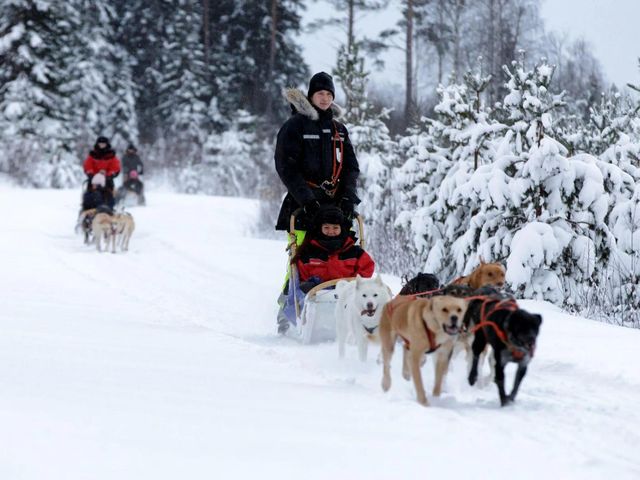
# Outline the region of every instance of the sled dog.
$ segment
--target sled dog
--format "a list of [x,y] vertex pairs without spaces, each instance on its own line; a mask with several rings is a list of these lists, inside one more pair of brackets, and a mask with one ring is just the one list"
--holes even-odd
[[405,344],[403,350],[403,377],[407,380],[413,378],[418,403],[428,406],[420,368],[425,353],[435,353],[436,372],[433,393],[434,397],[440,395],[443,381],[454,344],[460,330],[467,307],[467,302],[463,299],[442,295],[427,299],[398,296],[384,308],[379,327],[382,350],[383,366],[382,388],[386,392],[391,387],[390,364],[397,338],[401,338]]
[[113,245],[111,249],[112,253],[116,253],[115,248],[115,236],[114,219],[113,215],[106,213],[97,213],[94,217],[92,223],[92,231],[98,253],[102,251],[101,245],[104,238],[105,244],[105,249],[109,250],[109,244]]
[[481,263],[470,275],[461,277],[455,280],[453,283],[467,285],[474,289],[479,288],[483,286],[490,285],[494,286],[498,288],[503,288],[505,283],[505,277],[506,271],[502,264],[498,263],[485,263],[481,258]]
[[91,243],[92,227],[92,222],[93,218],[96,213],[96,209],[88,209],[80,212],[75,229],[77,234],[80,231],[82,231],[84,238],[84,243],[87,244]]
[[336,288],[337,301],[335,306],[336,334],[340,358],[344,358],[347,339],[351,337],[357,345],[360,361],[367,361],[368,340],[378,340],[378,330],[380,319],[384,305],[391,299],[391,291],[383,282],[380,276],[374,278],[363,278],[358,275],[355,280],[349,281],[343,280],[337,283]]
[[126,211],[115,215],[114,218],[114,222],[115,232],[119,240],[119,246],[122,251],[128,251],[129,243],[130,239],[135,228],[135,223],[132,215]]
[[417,275],[405,283],[399,293],[399,295],[404,295],[419,294],[427,292],[433,292],[439,289],[440,285],[439,279],[435,275],[428,273],[418,273]]
[[[471,346],[472,358],[468,376],[469,385],[474,385],[478,377],[478,363],[488,344],[493,351],[495,375],[495,380],[498,390],[501,406],[505,406],[514,401],[521,383],[526,373],[528,365],[534,354],[537,338],[542,320],[540,315],[530,313],[518,307],[514,299],[496,295],[470,301],[468,311],[475,325],[472,329],[476,332]],[[511,392],[507,395],[505,391],[504,380],[504,371],[505,365],[511,361],[517,364],[515,378]]]

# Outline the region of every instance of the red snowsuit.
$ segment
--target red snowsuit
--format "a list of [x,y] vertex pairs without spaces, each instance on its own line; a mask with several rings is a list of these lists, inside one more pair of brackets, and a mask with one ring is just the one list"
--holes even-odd
[[83,167],[86,174],[92,176],[98,173],[102,170],[105,170],[106,177],[112,177],[117,175],[120,171],[120,161],[112,150],[110,150],[101,155],[97,155],[92,151],[85,160]]
[[349,236],[345,240],[342,246],[336,250],[331,252],[316,240],[312,240],[296,262],[299,274],[300,281],[305,281],[314,276],[319,277],[322,282],[340,278],[353,277],[358,274],[363,277],[371,277],[374,272],[375,263],[369,255],[360,247],[356,245],[354,239]]

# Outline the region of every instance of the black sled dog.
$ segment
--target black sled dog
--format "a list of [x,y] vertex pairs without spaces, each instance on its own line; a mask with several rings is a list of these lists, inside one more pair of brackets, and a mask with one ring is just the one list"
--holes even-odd
[[[523,379],[526,374],[528,365],[534,354],[537,338],[542,320],[540,315],[531,313],[519,308],[513,297],[497,294],[493,288],[478,289],[478,294],[468,299],[469,303],[466,320],[475,334],[472,343],[472,361],[468,378],[469,384],[474,385],[478,376],[478,362],[481,354],[488,344],[492,347],[495,360],[495,380],[498,390],[501,406],[505,406],[515,401],[518,390]],[[518,364],[513,387],[508,396],[505,391],[504,378],[504,368],[509,361]]]
[[406,281],[399,293],[399,295],[412,295],[424,293],[430,293],[439,289],[440,287],[440,283],[438,279],[435,275],[428,273],[419,273],[411,279]]

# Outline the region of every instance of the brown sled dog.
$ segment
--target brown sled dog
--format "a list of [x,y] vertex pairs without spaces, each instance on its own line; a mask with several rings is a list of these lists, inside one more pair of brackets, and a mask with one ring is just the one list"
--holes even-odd
[[80,231],[82,231],[84,238],[84,243],[87,244],[91,243],[92,237],[92,224],[93,218],[96,213],[96,209],[95,208],[91,209],[80,211],[75,229],[77,234]]
[[481,259],[480,265],[474,269],[470,275],[461,277],[455,280],[452,284],[463,285],[467,285],[473,289],[477,289],[486,286],[494,286],[498,288],[504,288],[506,271],[502,264],[498,263],[486,263]]
[[436,374],[433,392],[434,396],[440,396],[443,378],[446,373],[454,344],[461,327],[467,307],[465,300],[449,296],[439,296],[427,299],[406,297],[398,297],[387,304],[382,315],[379,329],[382,348],[383,370],[382,387],[385,392],[391,387],[390,364],[398,336],[406,342],[403,351],[403,377],[407,380],[413,377],[418,402],[424,406],[428,405],[420,369],[424,354],[435,352],[436,358]]

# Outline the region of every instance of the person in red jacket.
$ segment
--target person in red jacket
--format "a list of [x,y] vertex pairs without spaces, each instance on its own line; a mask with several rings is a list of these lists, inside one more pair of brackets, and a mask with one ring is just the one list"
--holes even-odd
[[371,277],[374,272],[375,264],[371,257],[359,246],[355,244],[355,238],[341,210],[334,206],[322,207],[314,219],[314,224],[292,261],[297,265],[301,290],[306,293],[317,284],[330,280],[350,277],[354,277],[358,274],[363,277]]
[[98,173],[103,173],[106,177],[106,182],[105,189],[113,199],[114,179],[120,172],[121,166],[120,162],[106,137],[100,136],[96,141],[93,150],[91,150],[83,165],[84,171],[88,178],[90,186],[92,177]]

